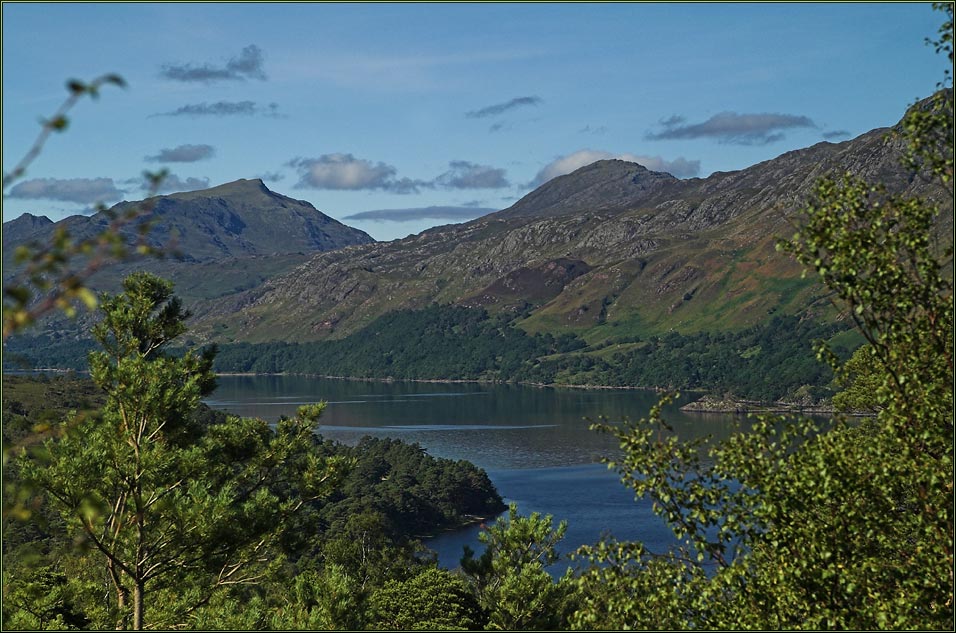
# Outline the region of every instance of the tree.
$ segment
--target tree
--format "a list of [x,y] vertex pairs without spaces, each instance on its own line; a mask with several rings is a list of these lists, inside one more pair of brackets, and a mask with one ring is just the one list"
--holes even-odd
[[[99,418],[64,425],[62,439],[48,438],[40,455],[22,458],[22,478],[44,492],[65,519],[69,532],[94,550],[109,580],[117,625],[138,630],[148,625],[177,624],[224,587],[256,581],[271,558],[267,553],[282,530],[282,518],[324,493],[338,462],[319,459],[313,451],[315,425],[323,406],[303,407],[296,418],[281,420],[273,430],[263,421],[232,418],[205,426],[193,415],[201,397],[211,391],[215,383],[211,368],[214,350],[171,357],[164,349],[185,330],[184,319],[188,316],[172,293],[172,284],[146,273],[137,273],[124,280],[124,294],[101,297],[103,320],[92,333],[104,350],[90,354],[91,376],[108,398]],[[164,598],[147,601],[148,592]],[[156,612],[148,621],[147,608]]]
[[511,504],[507,516],[498,520],[479,534],[479,539],[487,548],[477,560],[468,546],[461,561],[463,571],[472,579],[481,606],[488,614],[487,629],[502,630],[552,630],[564,624],[571,576],[571,569],[556,584],[546,568],[561,559],[556,545],[563,539],[568,524],[564,520],[554,529],[552,515],[542,517],[536,512],[527,517],[519,515],[516,504]]
[[434,567],[430,567],[406,581],[391,580],[373,592],[369,599],[370,621],[372,628],[379,630],[477,630],[483,619],[481,610],[474,595],[465,580],[451,572]]
[[840,369],[837,382],[845,388],[833,396],[833,405],[840,412],[851,412],[874,413],[879,412],[880,406],[877,402],[877,392],[881,388],[885,373],[880,371],[879,362],[870,345],[865,344],[858,348]]
[[[847,176],[821,180],[802,219],[800,232],[781,247],[818,275],[869,343],[856,362],[866,358],[871,388],[869,402],[879,412],[876,418],[855,424],[838,418],[830,429],[811,422],[768,418],[716,445],[687,447],[672,436],[657,407],[645,421],[597,427],[617,438],[624,453],[616,468],[638,497],[649,497],[685,545],[667,554],[652,553],[639,544],[607,543],[579,552],[594,563],[579,581],[581,606],[571,623],[576,627],[760,628],[951,629],[953,625],[953,334],[952,245],[939,246],[940,213],[953,214],[925,200],[886,193],[883,187]],[[936,178],[951,201],[953,107],[951,87],[945,86],[935,95],[910,109],[899,132],[909,148],[907,164],[921,168],[916,177]],[[952,57],[952,4],[937,6],[947,14],[936,48]],[[817,355],[839,368],[835,355],[822,345]]]

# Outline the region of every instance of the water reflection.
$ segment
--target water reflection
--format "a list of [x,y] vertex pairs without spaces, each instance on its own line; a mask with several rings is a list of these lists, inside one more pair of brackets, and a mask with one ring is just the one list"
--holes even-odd
[[[272,421],[283,415],[293,415],[299,405],[325,400],[328,405],[319,423],[322,436],[353,445],[364,436],[393,437],[420,444],[433,455],[454,459],[467,459],[484,468],[496,470],[569,466],[594,463],[615,452],[615,441],[589,430],[589,424],[603,416],[611,421],[644,416],[659,397],[656,393],[638,390],[586,390],[497,385],[350,381],[298,376],[221,376],[219,389],[207,401],[212,407]],[[733,429],[733,416],[709,416],[703,419],[697,414],[686,414],[673,405],[665,409],[669,423],[681,437],[696,437],[707,433],[722,437]]]

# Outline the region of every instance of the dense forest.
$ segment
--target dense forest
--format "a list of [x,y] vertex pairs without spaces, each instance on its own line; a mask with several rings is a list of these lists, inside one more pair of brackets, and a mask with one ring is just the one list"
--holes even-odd
[[[682,334],[676,332],[644,339],[633,337],[588,348],[584,342],[570,334],[555,338],[548,334],[529,335],[511,325],[504,316],[490,317],[481,309],[434,306],[424,310],[396,312],[380,319],[359,334],[341,340],[307,344],[274,343],[225,345],[219,351],[216,367],[221,372],[282,372],[375,378],[499,380],[543,384],[575,384],[675,389],[700,389],[733,394],[743,398],[770,401],[809,395],[815,400],[828,395],[833,373],[816,359],[813,341],[831,338],[845,328],[790,316],[778,316],[763,324],[735,332]],[[844,359],[852,350],[842,346],[834,349]],[[628,351],[613,351],[623,343]]]
[[[815,341],[837,338],[832,350],[844,360],[861,341],[861,337],[837,337],[847,326],[789,315],[773,317],[770,321],[733,332],[682,334],[674,331],[662,336],[625,337],[590,346],[574,335],[529,334],[514,325],[514,315],[490,315],[484,309],[434,305],[420,310],[400,310],[381,317],[360,332],[340,340],[306,343],[230,343],[219,347],[214,369],[224,373],[294,373],[361,378],[477,380],[550,384],[705,390],[751,400],[769,401],[796,400],[815,402],[832,395],[833,372],[817,360],[814,350]],[[92,343],[83,340],[54,341],[45,336],[14,341],[8,366],[15,369],[18,358],[27,366],[83,369]]]

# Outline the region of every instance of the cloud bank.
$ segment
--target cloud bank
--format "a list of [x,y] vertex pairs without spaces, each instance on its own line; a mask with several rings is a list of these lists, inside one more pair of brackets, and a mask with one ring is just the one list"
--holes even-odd
[[467,112],[465,116],[469,118],[484,118],[499,115],[512,109],[524,106],[533,106],[538,105],[544,101],[538,96],[527,96],[525,97],[516,97],[506,102],[492,105],[473,111]]
[[313,158],[297,157],[285,164],[299,172],[299,180],[295,187],[331,190],[378,190],[401,194],[419,193],[421,189],[497,189],[511,186],[503,169],[462,160],[450,161],[448,170],[431,180],[399,178],[395,167],[380,161],[376,162],[356,157],[349,153],[332,153]]
[[678,178],[694,177],[700,173],[700,161],[687,159],[679,157],[671,161],[666,160],[659,156],[641,156],[628,153],[615,154],[599,150],[584,149],[558,158],[541,169],[528,186],[536,187],[556,177],[570,173],[580,168],[600,160],[617,159],[637,163],[653,171],[666,172]]
[[159,194],[180,192],[193,191],[209,188],[210,182],[208,178],[204,178],[188,177],[184,179],[169,172],[163,180],[157,190]]
[[116,201],[121,200],[125,192],[117,187],[111,178],[83,178],[67,179],[41,178],[23,181],[13,186],[9,192],[8,197],[22,199],[37,199],[54,200],[86,204]]
[[161,149],[156,155],[144,157],[146,161],[167,163],[174,162],[195,162],[211,158],[216,153],[212,146],[205,144],[185,144],[169,149]]
[[372,210],[345,216],[344,220],[358,221],[391,222],[404,222],[428,219],[441,219],[459,221],[470,220],[495,211],[497,209],[466,206],[431,206],[427,207],[399,209],[390,209]]
[[822,137],[827,140],[842,139],[850,138],[851,134],[848,130],[835,130],[822,133]]
[[161,67],[160,76],[166,79],[183,82],[191,82],[210,83],[218,81],[244,81],[248,79],[266,80],[267,76],[264,71],[263,66],[264,57],[262,51],[258,46],[252,44],[242,49],[238,57],[234,57],[228,60],[224,66],[216,66],[208,64],[197,66],[188,63],[178,65],[166,64]]
[[508,187],[510,184],[505,175],[505,169],[482,165],[460,160],[449,162],[450,169],[436,178],[433,183],[438,186],[454,189],[492,189]]
[[800,115],[766,113],[758,114],[743,114],[729,111],[716,114],[702,123],[687,124],[683,116],[674,115],[660,122],[662,129],[656,132],[648,132],[645,137],[650,140],[680,140],[704,138],[712,138],[721,143],[744,145],[764,145],[783,139],[784,135],[781,130],[796,128],[817,128],[816,124],[808,117]]
[[255,102],[246,100],[237,102],[223,101],[211,103],[188,104],[169,112],[157,113],[150,116],[214,116],[218,117],[231,116],[261,116],[277,118],[281,117],[278,111],[278,103],[270,103],[265,106],[260,106]]

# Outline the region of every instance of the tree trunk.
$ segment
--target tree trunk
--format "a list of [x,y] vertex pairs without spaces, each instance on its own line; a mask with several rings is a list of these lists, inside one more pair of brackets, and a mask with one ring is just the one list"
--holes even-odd
[[112,559],[107,564],[110,577],[116,591],[116,604],[119,617],[116,623],[116,630],[126,630],[128,627],[128,613],[126,609],[128,594],[127,588],[122,584]]
[[144,605],[144,584],[142,580],[136,580],[134,585],[133,594],[133,630],[143,630]]

